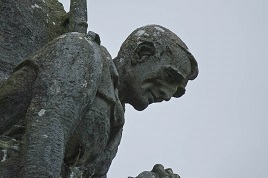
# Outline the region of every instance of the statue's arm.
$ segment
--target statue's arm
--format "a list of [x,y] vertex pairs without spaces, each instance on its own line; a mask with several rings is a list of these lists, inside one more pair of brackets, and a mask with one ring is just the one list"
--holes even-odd
[[[88,160],[88,163],[85,164],[85,169],[88,170],[83,173],[83,176],[87,177],[98,178],[105,178],[107,177],[107,173],[114,158],[118,150],[118,147],[120,143],[122,136],[122,128],[116,130],[114,135],[109,144],[108,144],[106,149],[100,154],[98,156],[95,160]],[[92,173],[92,172],[94,172],[93,176]],[[97,164],[97,168],[96,166]]]
[[100,81],[101,71],[101,62],[98,45],[89,39],[85,39],[84,35],[77,33],[71,33],[61,36],[54,40],[39,51],[31,60],[35,61],[39,68],[38,75],[34,85],[33,96],[28,110],[26,116],[27,127],[24,141],[25,145],[22,151],[21,169],[18,176],[22,178],[45,177],[59,177],[64,156],[65,146],[67,141],[79,122],[84,112],[90,105],[96,93]]

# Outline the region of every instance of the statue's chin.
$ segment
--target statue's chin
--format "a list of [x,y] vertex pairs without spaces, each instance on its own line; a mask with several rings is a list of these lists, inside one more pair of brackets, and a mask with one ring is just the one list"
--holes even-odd
[[131,105],[133,106],[135,110],[140,111],[141,111],[147,108],[149,104],[147,104],[149,103],[145,104]]

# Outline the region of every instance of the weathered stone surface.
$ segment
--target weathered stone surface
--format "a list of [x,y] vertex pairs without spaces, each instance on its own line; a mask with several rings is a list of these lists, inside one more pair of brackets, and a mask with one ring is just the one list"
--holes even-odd
[[[11,0],[3,0],[0,5],[1,9],[0,20],[0,39],[4,43],[0,44],[0,171],[0,178],[9,177],[33,178],[52,177],[84,177],[105,178],[120,143],[124,121],[124,107],[126,103],[130,104],[139,111],[146,109],[149,104],[168,100],[172,97],[181,97],[184,93],[188,81],[196,78],[198,74],[198,68],[197,63],[185,44],[171,31],[159,25],[151,25],[136,29],[126,40],[121,47],[117,57],[113,61],[107,50],[100,43],[100,37],[93,32],[85,33],[87,27],[85,13],[79,12],[85,5],[86,0],[75,0],[71,1],[73,11],[68,14],[64,11],[62,5],[55,0],[23,0],[19,1]],[[164,170],[163,166],[157,164],[151,172],[145,171],[136,178],[164,177],[177,178],[178,176],[169,169]]]
[[[84,175],[101,174],[106,174],[117,149],[121,136],[121,128],[124,122],[120,122],[113,121],[115,117],[123,120],[123,110],[114,88],[113,78],[117,80],[116,72],[111,71],[113,65],[105,49],[100,46],[89,36],[74,32],[59,37],[47,44],[31,57],[25,61],[16,68],[14,73],[3,85],[3,89],[8,92],[12,91],[9,85],[15,83],[13,94],[17,92],[21,86],[18,81],[23,81],[28,84],[28,88],[25,92],[30,94],[31,101],[22,105],[24,113],[18,113],[19,117],[12,117],[14,112],[6,109],[5,105],[0,108],[1,113],[5,113],[5,117],[0,117],[9,124],[2,124],[1,134],[9,138],[12,137],[21,139],[24,144],[19,150],[25,150],[21,153],[22,159],[19,163],[23,165],[19,174],[22,177],[29,177],[33,176],[38,177],[56,177],[61,171],[62,166],[67,167],[62,174],[70,171],[72,167],[82,171]],[[9,103],[13,96],[8,93],[1,93],[0,100],[1,104]],[[0,164],[2,170],[8,171],[9,167],[6,164],[12,160],[17,161],[18,153],[13,160],[12,157]],[[38,72],[38,76],[32,74],[31,77],[24,77],[32,68],[32,72]],[[20,131],[17,130],[15,135],[8,133],[20,124]],[[20,101],[15,98],[13,103],[16,107]],[[18,171],[13,171],[15,178]],[[33,168],[39,165],[41,169]],[[23,80],[16,75],[22,76]],[[27,121],[25,124],[24,116]],[[112,133],[113,137],[109,137]],[[8,153],[11,149],[7,149]],[[19,165],[15,168],[19,169]]]
[[1,0],[0,5],[0,83],[9,76],[13,68],[31,54],[39,49],[51,40],[60,35],[67,32],[68,20],[68,16],[63,7],[61,3],[56,0],[18,0]]

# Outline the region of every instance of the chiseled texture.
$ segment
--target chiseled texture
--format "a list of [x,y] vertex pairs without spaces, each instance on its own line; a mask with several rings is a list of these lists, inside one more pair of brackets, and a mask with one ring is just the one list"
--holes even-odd
[[[63,34],[69,31],[81,31],[86,32],[86,19],[79,19],[79,12],[85,17],[86,10],[77,12],[77,6],[81,11],[85,5],[78,1],[72,1],[73,11],[68,14],[64,11],[62,4],[55,0],[2,0],[0,4],[0,41],[0,92],[0,116],[1,120],[0,131],[0,164],[1,170],[0,177],[56,177],[61,173],[61,177],[78,176],[83,173],[84,177],[92,176],[99,177],[105,177],[112,160],[117,152],[117,148],[121,139],[124,112],[118,97],[117,85],[118,81],[118,74],[107,50],[99,45],[100,39],[91,32],[87,35],[75,33]],[[75,140],[77,135],[79,139]]]
[[[61,4],[56,0],[1,0],[0,8],[0,99],[0,178],[8,177],[35,178],[55,177],[70,178],[88,177],[95,178],[105,178],[112,161],[116,154],[122,135],[122,130],[124,123],[124,104],[128,103],[138,110],[143,110],[150,104],[167,100],[173,97],[181,97],[184,93],[188,80],[193,80],[198,74],[198,68],[197,63],[185,44],[173,33],[167,29],[158,25],[152,25],[141,27],[133,32],[122,45],[117,57],[113,61],[107,50],[100,43],[100,37],[93,32],[85,34],[87,26],[86,17],[85,0],[71,0],[71,13],[65,13]],[[178,178],[178,175],[173,173],[171,169],[166,169],[161,165],[155,165],[152,171],[144,171],[136,178]]]
[[[26,146],[23,151],[22,157],[22,168],[20,174],[21,177],[31,177],[36,174],[36,177],[43,175],[44,177],[55,176],[59,174],[64,152],[64,146],[72,133],[81,119],[82,115],[90,105],[96,94],[100,79],[102,69],[100,51],[98,44],[94,43],[82,35],[74,33],[61,36],[49,43],[44,48],[31,58],[31,61],[35,62],[39,69],[37,78],[34,84],[32,100],[26,115],[27,124],[26,134],[24,142]],[[76,44],[75,46],[71,44]]]
[[0,83],[7,78],[12,73],[12,69],[21,62],[27,57],[38,50],[42,47],[47,43],[63,33],[67,32],[68,28],[68,14],[64,10],[63,5],[56,0],[1,0],[0,3]]
[[[52,41],[35,54],[18,66],[17,66],[14,74],[19,73],[26,75],[29,70],[36,73],[37,77],[27,78],[28,87],[26,92],[32,94],[30,103],[23,106],[28,108],[25,119],[27,122],[25,133],[22,139],[21,166],[19,177],[58,177],[63,166],[62,175],[70,176],[73,167],[85,175],[105,176],[112,161],[117,151],[117,147],[121,139],[122,126],[124,122],[123,115],[123,109],[118,98],[115,82],[117,84],[118,75],[106,50],[86,35],[74,32],[63,35]],[[10,165],[10,161],[17,161],[17,158],[12,158],[8,161],[8,155],[7,159],[0,163],[2,172],[8,172]],[[3,86],[5,86],[9,83],[15,83],[22,78],[15,78],[16,74],[5,82]],[[6,118],[14,123],[23,123],[18,116],[13,118]],[[14,127],[4,127],[3,132],[7,131],[8,134]],[[2,103],[9,103],[1,100],[10,97],[7,94],[0,99]],[[13,166],[12,169],[19,169]],[[8,151],[11,149],[6,147]],[[2,173],[0,176],[4,177]],[[19,116],[25,115],[24,113]]]
[[87,7],[87,0],[70,0],[71,2],[69,16],[70,14],[70,17],[69,22],[70,20],[69,26],[69,30],[75,32],[86,33],[87,31],[88,24],[87,23],[87,9],[84,7]]

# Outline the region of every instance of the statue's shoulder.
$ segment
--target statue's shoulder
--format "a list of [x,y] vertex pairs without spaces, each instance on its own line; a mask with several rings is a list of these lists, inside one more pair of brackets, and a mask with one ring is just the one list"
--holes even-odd
[[83,69],[88,70],[96,70],[101,74],[102,68],[104,62],[102,53],[102,49],[100,45],[96,43],[93,39],[86,34],[75,32],[70,32],[59,36],[48,43],[39,50],[35,52],[31,55],[25,60],[16,67],[15,70],[19,69],[23,66],[31,66],[35,68],[40,72],[57,71],[61,70],[64,68],[74,68],[74,66],[79,66],[79,71]]

